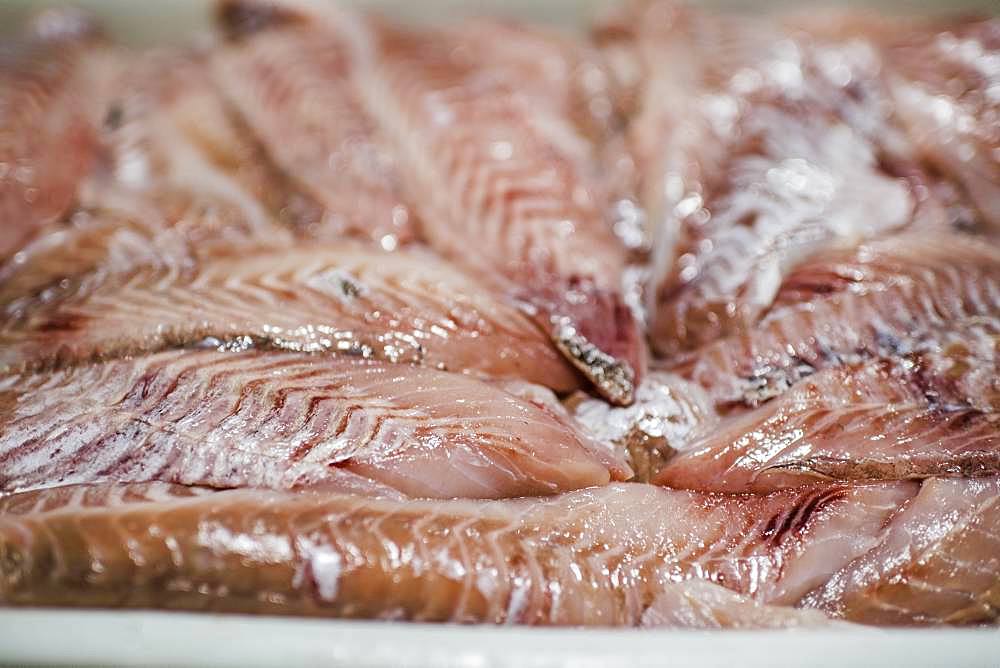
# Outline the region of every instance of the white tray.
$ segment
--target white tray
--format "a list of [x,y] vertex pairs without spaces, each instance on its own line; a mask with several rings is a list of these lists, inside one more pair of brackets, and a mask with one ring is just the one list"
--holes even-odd
[[659,666],[736,667],[890,667],[995,668],[1000,665],[1000,630],[903,630],[851,629],[771,631],[658,631],[586,629],[548,629],[365,622],[162,612],[131,612],[24,609],[0,611],[0,663],[203,666],[330,666],[350,668],[602,668]]

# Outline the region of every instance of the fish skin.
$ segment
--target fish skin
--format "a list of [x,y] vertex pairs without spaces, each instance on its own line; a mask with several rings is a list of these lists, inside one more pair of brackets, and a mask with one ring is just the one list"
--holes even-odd
[[210,59],[215,81],[301,200],[289,217],[303,234],[330,241],[353,235],[390,250],[416,239],[415,211],[403,198],[396,159],[361,100],[353,54],[324,30],[322,21],[302,7],[299,12],[292,3],[278,4],[237,0],[217,3],[216,22],[225,39]]
[[966,479],[932,479],[924,482],[918,494],[906,502],[887,524],[878,546],[849,564],[804,599],[803,606],[822,610],[837,617],[866,624],[923,626],[944,624],[955,625],[996,624],[1000,607],[1000,581],[998,577],[1000,542],[998,531],[1000,524],[1000,477]]
[[4,231],[0,235],[0,261],[6,260],[37,234],[40,228],[61,218],[71,209],[80,183],[97,162],[98,147],[89,95],[99,96],[90,62],[94,53],[101,50],[96,28],[88,18],[72,10],[51,10],[39,14],[19,41],[5,44],[0,53],[0,163],[4,165],[0,180],[0,219]]
[[917,479],[932,477],[994,476],[1000,473],[1000,413],[982,411],[942,394],[929,395],[919,369],[903,360],[876,360],[868,363],[829,368],[800,381],[781,397],[752,412],[732,419],[667,463],[653,481],[670,487],[725,492],[764,491],[811,484],[818,480],[855,481]]
[[[671,370],[705,388],[719,407],[737,411],[760,404],[782,394],[797,381],[817,370],[877,357],[917,357],[937,372],[926,375],[946,384],[949,378],[966,388],[943,388],[950,393],[959,393],[980,410],[996,410],[998,389],[991,376],[997,360],[991,335],[1000,329],[1000,256],[993,245],[955,234],[913,232],[868,242],[852,250],[828,252],[799,267],[786,278],[773,308],[754,329],[713,342]],[[978,369],[968,368],[965,357],[978,357],[987,363]]]
[[662,586],[698,577],[714,581],[757,602],[791,604],[876,543],[884,519],[915,490],[909,485],[811,489],[762,497],[711,496],[628,483],[578,491],[545,500],[525,499],[494,502],[368,499],[352,495],[232,490],[167,502],[142,502],[138,494],[117,493],[133,502],[57,508],[30,495],[65,494],[52,489],[3,499],[26,510],[0,514],[0,562],[8,565],[0,582],[0,600],[5,605],[77,605],[247,612],[406,620],[602,626],[636,625]]
[[616,403],[629,403],[645,367],[645,345],[631,312],[622,300],[620,283],[627,253],[614,235],[598,188],[589,182],[598,165],[564,148],[566,144],[587,146],[570,119],[555,111],[559,103],[535,104],[531,90],[520,96],[509,72],[524,72],[524,67],[487,67],[453,49],[458,40],[444,31],[410,32],[377,20],[335,12],[324,13],[324,26],[355,55],[365,104],[398,157],[404,194],[417,205],[422,235],[433,249],[475,273],[484,273],[549,331],[557,346],[603,395]]
[[486,288],[426,251],[415,249],[389,253],[347,240],[338,244],[298,243],[274,247],[219,249],[210,257],[173,261],[160,243],[158,256],[129,269],[87,276],[57,295],[16,303],[0,329],[0,366],[10,369],[126,355],[196,344],[212,336],[220,345],[245,339],[270,348],[364,357],[543,384],[563,393],[581,387],[581,378],[552,345],[545,333],[529,318]]
[[628,466],[578,432],[569,420],[475,378],[428,369],[363,360],[287,353],[181,351],[33,374],[0,376],[0,403],[3,407],[0,487],[5,491],[73,483],[153,480],[219,487],[256,486],[284,489],[325,483],[339,475],[339,467],[417,496],[486,498],[553,493],[629,477]]

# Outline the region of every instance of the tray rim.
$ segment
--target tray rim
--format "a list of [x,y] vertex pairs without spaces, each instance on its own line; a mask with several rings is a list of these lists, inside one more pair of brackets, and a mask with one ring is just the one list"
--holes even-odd
[[322,665],[361,668],[381,666],[464,668],[539,668],[570,666],[657,666],[662,665],[735,666],[883,666],[887,665],[995,667],[1000,660],[1000,628],[963,629],[945,628],[885,629],[849,626],[771,631],[719,631],[502,627],[314,619],[187,612],[8,608],[0,610],[0,662],[7,664],[53,664],[213,666]]

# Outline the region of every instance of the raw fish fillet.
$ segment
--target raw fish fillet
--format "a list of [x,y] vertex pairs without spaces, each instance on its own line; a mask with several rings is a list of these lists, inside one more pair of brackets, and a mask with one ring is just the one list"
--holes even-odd
[[456,25],[445,27],[448,40],[454,42],[456,51],[473,66],[489,69],[493,78],[506,80],[531,107],[548,107],[548,113],[571,122],[573,131],[550,132],[549,139],[557,143],[560,150],[577,157],[584,169],[589,170],[587,187],[592,190],[615,234],[626,248],[639,253],[648,252],[648,243],[642,228],[643,215],[636,202],[635,165],[625,142],[625,120],[619,93],[603,58],[595,48],[571,35],[517,22],[485,19],[463,20]]
[[915,155],[925,162],[933,177],[957,184],[962,192],[951,198],[954,206],[965,200],[973,205],[971,217],[964,213],[968,227],[986,228],[995,234],[1000,224],[1000,111],[1000,97],[996,93],[1000,80],[1000,19],[980,17],[888,17],[869,12],[853,10],[805,14],[792,18],[791,23],[821,38],[867,42],[880,53],[891,108]]
[[660,591],[699,577],[763,604],[792,604],[880,542],[882,525],[897,506],[915,493],[915,484],[815,488],[762,496],[713,496],[628,483],[573,492],[546,500],[527,499],[493,502],[374,499],[321,492],[290,493],[238,490],[164,500],[162,492],[145,501],[146,488],[107,486],[82,496],[57,489],[16,495],[0,500],[0,563],[7,565],[0,580],[0,602],[9,605],[75,605],[228,611],[410,620],[565,625],[637,625]]
[[550,333],[560,350],[613,402],[629,404],[644,367],[644,345],[634,319],[620,294],[626,251],[615,237],[603,198],[593,176],[600,169],[575,118],[568,118],[560,102],[536,103],[536,84],[524,84],[523,56],[511,66],[484,64],[458,47],[463,40],[446,30],[417,32],[393,27],[376,20],[331,11],[321,13],[328,34],[356,60],[364,102],[398,159],[404,192],[420,214],[422,234],[434,249],[492,282],[525,307]]
[[906,502],[881,534],[879,545],[849,564],[804,600],[804,604],[853,621],[882,625],[996,624],[1000,605],[1000,478],[929,480],[923,484],[918,495]]
[[877,52],[852,44],[801,42],[772,22],[705,15],[667,2],[647,2],[635,12],[635,54],[644,73],[639,111],[631,125],[633,150],[643,179],[642,200],[653,228],[653,252],[648,300],[651,339],[658,353],[673,357],[727,334],[749,328],[769,309],[785,275],[812,256],[831,247],[850,247],[863,240],[912,223],[918,201],[901,165],[883,160],[887,144],[899,143],[883,112],[884,89],[879,85]]
[[[184,191],[194,198],[206,198],[232,210],[263,235],[290,203],[280,178],[268,165],[261,149],[248,136],[223,98],[209,71],[209,54],[200,50],[163,50],[137,55],[123,74],[111,99],[100,135],[109,173],[96,180],[94,197],[99,204],[107,189],[120,188],[155,195],[163,191]],[[93,204],[94,200],[85,198],[84,204]]]
[[116,276],[120,281],[131,272],[145,272],[177,277],[194,270],[200,261],[220,252],[248,251],[263,245],[273,249],[290,246],[294,240],[291,234],[277,226],[258,226],[235,206],[224,199],[171,187],[143,193],[116,188],[92,192],[86,204],[75,211],[66,222],[46,228],[12,260],[0,266],[0,306],[5,320],[22,318],[31,308],[87,293],[96,286]]
[[38,16],[20,42],[10,41],[0,46],[0,262],[14,254],[46,224],[57,220],[68,212],[76,198],[78,186],[96,162],[98,149],[91,95],[98,97],[92,55],[101,49],[95,29],[85,17],[73,11],[47,11]]
[[[875,357],[896,358],[917,355],[936,371],[925,375],[966,385],[960,392],[975,406],[987,410],[997,406],[996,363],[996,334],[1000,329],[1000,252],[991,244],[953,234],[911,233],[866,243],[853,250],[828,252],[793,271],[785,280],[772,309],[755,329],[711,343],[674,370],[705,388],[719,406],[733,408],[753,406],[780,395],[801,378],[821,369]],[[970,368],[964,357],[984,359],[986,363]]]
[[[669,487],[722,491],[764,491],[822,480],[883,480],[916,479],[938,476],[988,476],[1000,474],[1000,413],[979,410],[944,391],[933,391],[933,381],[923,377],[927,371],[919,360],[903,358],[829,368],[799,382],[779,398],[750,413],[730,420],[671,460],[654,480]],[[990,385],[997,384],[997,363],[991,362]],[[973,368],[984,363],[972,360]]]
[[288,488],[336,480],[341,467],[413,495],[433,497],[499,497],[553,493],[628,477],[632,473],[609,452],[583,436],[561,415],[467,376],[403,365],[287,353],[181,351],[34,374],[0,376],[0,488],[4,491],[82,482],[155,480],[218,487],[254,486]]
[[17,39],[0,43],[0,607],[122,608],[431,622],[676,629],[776,629],[873,625],[999,625],[1000,617],[1000,21],[994,18],[881,16],[857,10],[760,16],[710,13],[669,0],[627,0],[593,28],[590,38],[492,17],[408,26],[321,0],[214,0],[215,31],[188,46],[134,50],[111,44],[78,12],[43,12]]
[[86,276],[63,290],[64,296],[48,295],[15,305],[20,309],[0,327],[0,368],[111,357],[185,345],[240,346],[249,344],[271,348],[364,357],[540,383],[564,392],[578,388],[582,380],[533,321],[514,307],[428,252],[415,249],[390,254],[355,243],[294,245],[230,251],[192,261],[171,261],[161,241],[158,256],[130,270]]
[[0,265],[0,302],[9,313],[22,309],[21,300],[46,299],[71,291],[84,274],[130,270],[142,265],[158,266],[183,265],[215,249],[265,242],[275,246],[292,240],[290,231],[279,226],[275,219],[286,206],[284,192],[263,164],[258,151],[233,122],[206,70],[204,55],[196,51],[165,51],[146,54],[116,53],[116,59],[123,62],[105,101],[104,121],[98,133],[100,160],[78,192],[79,205],[66,219],[42,227],[34,240],[13,259]]
[[1000,230],[1000,93],[1000,19],[991,19],[958,22],[953,26],[924,30],[908,38],[897,35],[890,42],[886,59],[891,78],[895,112],[907,128],[911,140],[925,158],[946,177],[960,184],[983,220],[994,234]]
[[415,225],[413,209],[403,200],[396,159],[361,100],[355,54],[324,30],[320,20],[286,6],[230,0],[218,4],[217,19],[226,41],[211,57],[215,80],[294,189],[313,206],[300,203],[291,221],[306,233],[326,240],[352,236],[366,238],[388,251],[414,239]]

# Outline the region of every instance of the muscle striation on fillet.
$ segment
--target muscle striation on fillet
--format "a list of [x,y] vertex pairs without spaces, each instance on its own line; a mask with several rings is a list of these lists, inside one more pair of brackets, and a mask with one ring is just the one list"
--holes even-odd
[[460,47],[463,40],[446,30],[418,32],[392,26],[378,20],[330,10],[320,13],[329,38],[338,41],[357,64],[362,100],[397,158],[403,192],[419,214],[421,234],[436,251],[474,272],[481,273],[538,320],[566,357],[614,403],[628,403],[645,367],[644,344],[632,314],[620,294],[626,252],[613,233],[607,199],[595,180],[601,163],[580,130],[578,119],[566,117],[566,104],[536,102],[532,84],[521,94],[525,77],[535,70],[516,60],[508,65],[484,63]]
[[[349,235],[366,239],[388,251],[415,239],[415,212],[403,198],[395,155],[389,148],[362,102],[355,56],[324,29],[321,21],[304,15],[281,21],[281,9],[290,15],[292,8],[275,8],[271,16],[265,16],[268,2],[221,2],[217,14],[219,27],[228,38],[211,56],[214,78],[245,123],[267,152],[270,160],[286,175],[291,188],[302,200],[285,215],[305,234],[332,241]],[[246,28],[250,14],[258,17],[251,30]]]
[[769,309],[785,276],[811,257],[830,248],[847,247],[928,218],[921,188],[903,133],[886,114],[887,89],[881,79],[879,51],[862,42],[808,39],[772,20],[709,15],[668,1],[637,3],[635,11],[616,21],[628,26],[632,66],[642,73],[638,83],[640,102],[630,124],[631,141],[643,181],[642,200],[652,226],[653,252],[647,297],[652,345],[662,356],[681,356],[715,339],[753,326]]

